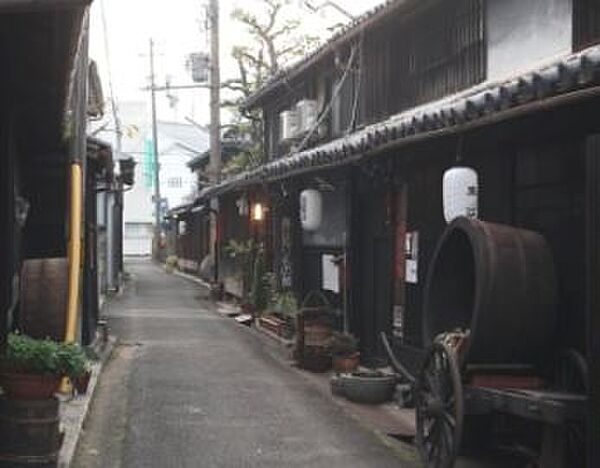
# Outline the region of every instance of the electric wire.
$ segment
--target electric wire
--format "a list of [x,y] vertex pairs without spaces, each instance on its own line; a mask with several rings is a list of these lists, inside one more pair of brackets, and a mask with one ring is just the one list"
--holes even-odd
[[295,152],[297,153],[303,150],[314,133],[319,127],[323,121],[329,114],[332,108],[333,104],[336,100],[349,74],[350,69],[353,67],[358,46],[354,45],[351,50],[347,65],[341,78],[336,85],[331,98],[327,105],[316,122],[301,142]]
[[103,34],[104,48],[107,71],[110,96],[111,109],[113,116],[117,138],[117,152],[121,153],[121,140],[122,136],[120,120],[118,111],[117,102],[114,91],[112,73],[110,52],[108,30],[105,7],[105,1],[101,0],[100,5],[101,15],[101,19]]
[[358,73],[356,85],[354,91],[354,99],[353,106],[351,114],[351,119],[347,129],[346,128],[345,134],[347,135],[354,131],[356,127],[356,123],[358,114],[358,109],[361,92],[362,83],[363,63],[363,50],[364,30],[360,34],[358,47],[359,51],[359,60]]

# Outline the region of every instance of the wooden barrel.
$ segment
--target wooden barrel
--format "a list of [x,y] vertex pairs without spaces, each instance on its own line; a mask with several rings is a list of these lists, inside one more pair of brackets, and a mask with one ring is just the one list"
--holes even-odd
[[478,365],[501,364],[537,364],[545,362],[553,351],[557,320],[557,280],[550,247],[541,235],[524,229],[463,218],[458,218],[449,225],[439,241],[431,262],[425,291],[424,308],[424,334],[426,343],[432,342],[438,334],[459,329],[470,332],[462,357],[463,363]]
[[2,397],[0,401],[0,468],[23,468],[27,467],[44,468],[56,467],[62,436],[59,429],[59,401],[55,398],[44,400],[15,400]]

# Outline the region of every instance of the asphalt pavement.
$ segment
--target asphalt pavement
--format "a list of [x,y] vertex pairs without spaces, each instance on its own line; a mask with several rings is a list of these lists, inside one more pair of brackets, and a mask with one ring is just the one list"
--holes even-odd
[[393,451],[285,364],[272,356],[255,336],[233,321],[216,314],[207,298],[208,292],[197,284],[177,276],[167,274],[148,260],[132,260],[125,265],[130,277],[124,293],[109,303],[106,313],[111,331],[120,342],[101,379],[73,465],[77,468],[116,467],[135,468],[261,467],[372,468],[401,467],[400,462]]

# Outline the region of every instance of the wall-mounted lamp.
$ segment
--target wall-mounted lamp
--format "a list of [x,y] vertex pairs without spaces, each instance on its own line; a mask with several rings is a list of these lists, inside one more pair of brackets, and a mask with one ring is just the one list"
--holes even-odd
[[263,221],[265,216],[265,207],[259,202],[258,202],[253,205],[252,212],[252,220],[255,221]]

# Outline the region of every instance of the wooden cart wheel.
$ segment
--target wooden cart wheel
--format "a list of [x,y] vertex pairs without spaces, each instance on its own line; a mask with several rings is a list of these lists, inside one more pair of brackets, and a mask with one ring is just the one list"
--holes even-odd
[[425,465],[432,468],[451,468],[454,464],[461,442],[463,426],[464,404],[461,377],[455,353],[452,349],[441,343],[434,343],[428,351],[416,384],[415,392],[416,404],[416,443]]
[[[589,375],[587,362],[583,355],[576,350],[569,348],[561,352],[555,365],[554,380],[554,386],[557,390],[581,394],[587,394],[589,389]],[[576,468],[585,466],[586,438],[585,421],[570,421],[566,424],[564,437],[566,446],[565,461],[565,466]]]
[[587,393],[589,386],[589,375],[587,363],[583,355],[574,349],[570,348],[562,351],[557,360],[554,373],[554,386],[559,390],[583,394]]

